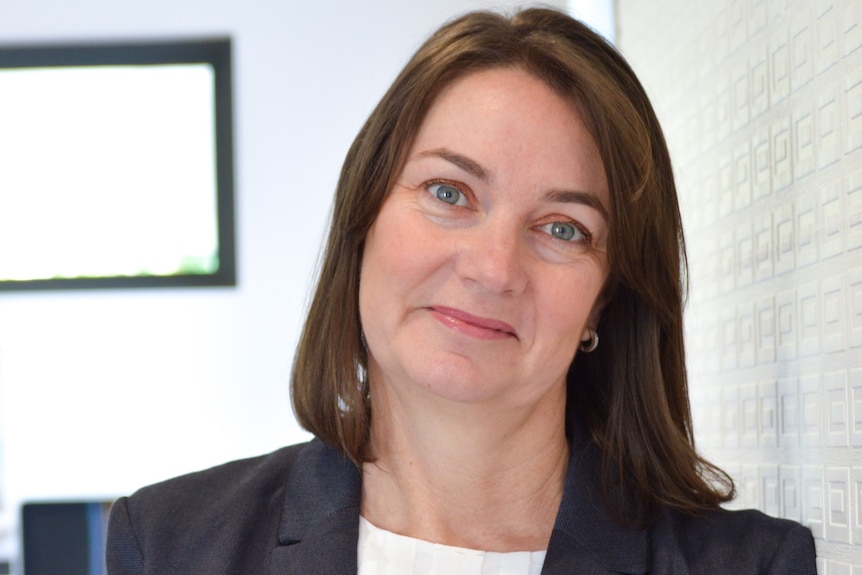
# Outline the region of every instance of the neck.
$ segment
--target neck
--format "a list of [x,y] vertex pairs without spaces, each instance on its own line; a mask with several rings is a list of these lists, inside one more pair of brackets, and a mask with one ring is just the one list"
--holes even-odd
[[547,547],[562,495],[570,450],[564,433],[565,389],[562,385],[536,403],[526,406],[464,404],[439,398],[396,398],[383,386],[373,387],[371,449],[375,460],[363,466],[362,513],[371,523],[394,532],[438,543],[499,552],[543,550]]

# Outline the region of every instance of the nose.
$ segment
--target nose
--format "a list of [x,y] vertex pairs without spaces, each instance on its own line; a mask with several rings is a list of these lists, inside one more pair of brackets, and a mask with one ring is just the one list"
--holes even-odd
[[467,230],[461,244],[455,267],[457,273],[462,280],[490,293],[507,294],[518,294],[524,290],[528,282],[528,276],[526,266],[527,251],[524,246],[522,230],[513,222],[506,222],[502,218],[496,221],[489,217],[474,227]]

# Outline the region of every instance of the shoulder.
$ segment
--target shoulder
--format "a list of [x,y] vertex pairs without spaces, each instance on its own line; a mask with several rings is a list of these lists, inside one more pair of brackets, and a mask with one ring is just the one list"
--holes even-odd
[[[108,548],[109,564],[142,565],[144,556],[149,564],[165,558],[168,571],[193,573],[206,572],[192,569],[191,565],[204,565],[219,572],[225,572],[225,565],[244,561],[243,556],[259,545],[271,545],[276,540],[285,488],[297,457],[309,444],[300,444],[280,449],[270,454],[223,464],[206,470],[185,475],[143,488],[132,495],[116,502],[110,516]],[[110,573],[144,573],[136,568],[118,567]]]
[[816,574],[814,542],[810,530],[793,521],[770,517],[757,510],[732,511],[720,509],[715,511],[696,516],[687,516],[674,512],[667,512],[659,523],[666,522],[670,530],[657,529],[657,544],[677,545],[691,572],[715,573]]
[[175,514],[179,511],[211,514],[222,513],[235,507],[242,509],[257,501],[267,500],[278,491],[282,490],[297,455],[308,444],[300,444],[283,448],[266,455],[226,463],[206,470],[188,474],[143,488],[131,496],[128,501],[130,511],[139,511],[143,518],[148,515],[157,515],[160,510]]
[[179,497],[190,504],[196,500],[206,499],[208,505],[213,504],[213,496],[219,494],[216,499],[229,500],[234,496],[240,496],[255,490],[267,490],[283,482],[299,452],[309,444],[305,443],[282,448],[269,454],[229,462],[205,470],[187,474],[145,487],[137,491],[131,498],[139,501]]

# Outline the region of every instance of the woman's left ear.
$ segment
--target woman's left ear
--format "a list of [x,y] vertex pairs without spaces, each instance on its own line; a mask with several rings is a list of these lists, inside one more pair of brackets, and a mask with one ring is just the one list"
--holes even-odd
[[579,347],[580,350],[587,353],[594,351],[598,345],[598,337],[597,328],[601,314],[602,306],[601,300],[597,300],[586,323]]
[[586,353],[590,353],[598,347],[599,341],[599,336],[595,329],[589,327],[585,329],[584,337],[583,335],[579,346],[579,350]]

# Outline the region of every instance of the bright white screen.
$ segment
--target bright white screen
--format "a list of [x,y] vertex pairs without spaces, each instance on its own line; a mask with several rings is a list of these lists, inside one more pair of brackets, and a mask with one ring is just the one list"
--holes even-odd
[[66,278],[213,273],[218,267],[214,114],[214,71],[209,64],[177,64],[173,65],[36,68],[0,70],[0,281]]

